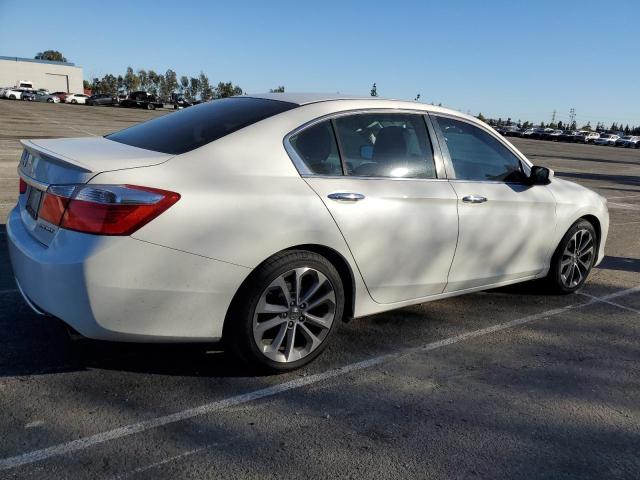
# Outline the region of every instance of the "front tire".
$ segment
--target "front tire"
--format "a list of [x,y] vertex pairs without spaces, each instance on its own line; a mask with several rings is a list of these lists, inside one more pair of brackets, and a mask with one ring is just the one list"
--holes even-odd
[[345,293],[341,278],[335,267],[324,257],[312,252],[300,250],[289,250],[276,255],[259,266],[253,273],[234,300],[225,331],[225,340],[228,350],[249,366],[263,372],[284,372],[299,368],[315,359],[325,348],[341,321],[344,310]]
[[597,237],[595,229],[591,223],[582,219],[573,224],[564,236],[553,255],[549,272],[545,280],[548,287],[556,293],[565,294],[573,293],[583,286],[595,262],[597,254]]

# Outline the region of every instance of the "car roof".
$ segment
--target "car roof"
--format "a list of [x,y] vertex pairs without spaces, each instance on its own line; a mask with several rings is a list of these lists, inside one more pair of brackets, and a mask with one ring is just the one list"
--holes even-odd
[[482,123],[477,118],[459,111],[443,107],[415,101],[367,96],[336,93],[260,93],[240,95],[239,97],[264,99],[280,101],[292,103],[301,106],[325,102],[347,103],[356,102],[366,102],[368,105],[361,105],[366,108],[384,108],[407,109],[415,109],[429,111],[435,113],[446,113],[473,121],[477,123]]

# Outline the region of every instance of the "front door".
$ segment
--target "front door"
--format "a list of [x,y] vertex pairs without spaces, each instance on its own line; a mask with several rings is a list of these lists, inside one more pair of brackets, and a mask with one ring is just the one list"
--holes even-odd
[[532,186],[524,183],[525,173],[520,159],[504,144],[490,133],[470,123],[444,116],[432,116],[436,121],[444,153],[448,158],[449,175],[458,200],[459,226],[458,245],[445,291],[455,291],[533,276],[541,272],[546,266],[550,253],[549,241],[555,231],[555,199],[545,186]]

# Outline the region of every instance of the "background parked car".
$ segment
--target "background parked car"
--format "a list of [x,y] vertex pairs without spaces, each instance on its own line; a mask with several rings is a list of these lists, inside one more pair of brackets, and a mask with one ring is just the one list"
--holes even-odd
[[127,99],[121,101],[120,104],[121,107],[132,108],[145,108],[151,110],[158,108],[162,108],[164,106],[163,102],[159,101],[155,96],[144,91],[137,91],[130,94]]
[[78,104],[86,104],[86,99],[90,97],[89,96],[84,94],[67,94],[66,98],[65,99],[65,103]]
[[640,148],[640,136],[632,136],[628,135],[620,138],[616,141],[615,146],[621,147],[636,148]]
[[60,98],[44,90],[43,91],[31,92],[25,92],[22,96],[22,100],[43,102],[52,103],[60,103]]
[[109,94],[96,94],[91,96],[86,99],[86,105],[93,106],[97,106],[104,105],[102,106],[111,105],[116,105],[118,102],[117,98]]
[[612,134],[602,134],[595,141],[594,139],[594,144],[599,145],[603,145],[614,146],[616,142],[620,137],[618,135]]
[[558,141],[560,136],[566,133],[562,130],[558,129],[555,130],[553,130],[546,135],[546,139],[553,141]]
[[7,98],[13,100],[17,100],[21,99],[23,92],[31,90],[23,87],[14,87],[12,88],[7,88],[4,94],[4,98]]
[[69,95],[69,93],[67,92],[63,92],[59,91],[57,92],[53,92],[51,95],[57,96],[60,100],[60,101],[64,103],[67,95]]

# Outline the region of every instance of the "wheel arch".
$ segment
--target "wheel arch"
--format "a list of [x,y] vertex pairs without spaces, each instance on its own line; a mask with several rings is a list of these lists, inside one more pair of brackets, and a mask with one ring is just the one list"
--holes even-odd
[[596,232],[597,242],[599,248],[602,232],[602,229],[600,221],[596,216],[591,214],[586,214],[588,215],[584,215],[577,220],[579,220],[583,219],[587,221],[592,224]]
[[241,283],[227,309],[223,325],[223,329],[222,338],[224,339],[231,323],[231,317],[236,309],[244,290],[253,277],[253,275],[257,268],[274,257],[293,250],[303,250],[315,253],[324,257],[331,262],[338,272],[342,281],[345,295],[345,303],[343,317],[343,321],[348,321],[353,318],[355,309],[355,300],[356,290],[354,274],[351,267],[342,254],[330,247],[318,244],[301,244],[285,248],[275,253],[266,258],[249,273],[242,283]]

